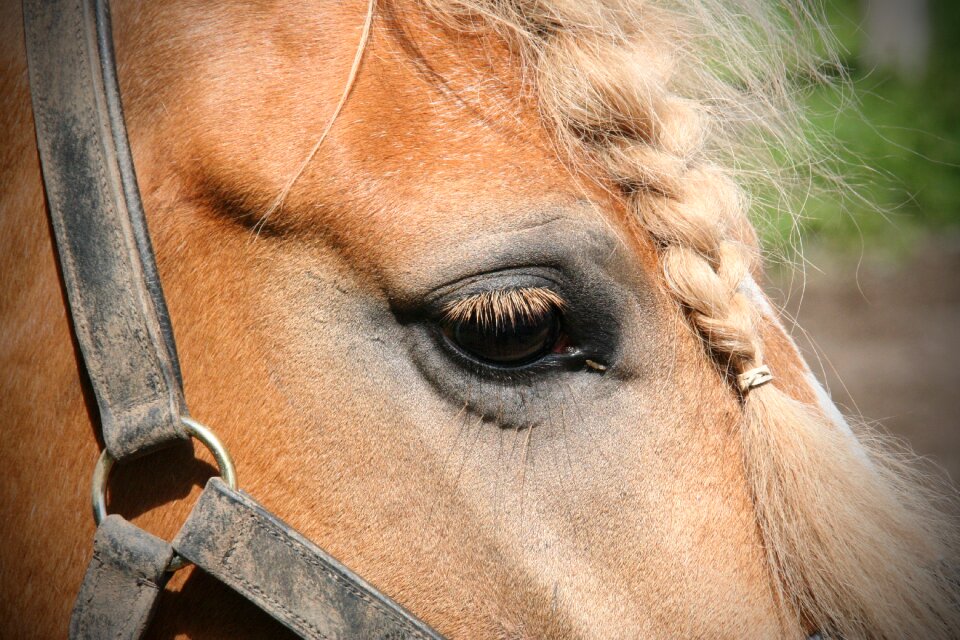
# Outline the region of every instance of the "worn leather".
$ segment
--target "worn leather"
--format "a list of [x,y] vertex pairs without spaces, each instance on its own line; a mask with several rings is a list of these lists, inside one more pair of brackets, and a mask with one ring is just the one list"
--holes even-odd
[[170,562],[173,552],[171,545],[138,528],[115,514],[104,519],[97,531],[94,541],[94,553],[86,572],[70,621],[69,636],[70,640],[133,640],[141,637],[147,628],[166,578],[166,569]]
[[[179,420],[186,410],[174,343],[147,230],[126,134],[114,65],[108,9],[105,0],[23,0],[29,74],[39,150],[49,211],[74,331],[99,408],[106,448],[118,460],[137,456],[186,435]],[[176,541],[182,555],[226,583],[305,638],[436,639],[440,636],[246,496],[213,479]],[[172,547],[115,516],[108,516],[97,531],[95,550],[71,619],[70,638],[138,638],[146,629],[172,553]]]
[[173,543],[177,552],[235,590],[304,638],[389,640],[412,639],[440,639],[439,635],[354,573],[267,511],[248,495],[231,489],[218,478],[211,478],[196,507]]
[[23,0],[29,76],[37,138],[49,210],[75,334],[99,408],[106,448],[118,460],[140,455],[185,435],[179,417],[185,406],[176,354],[139,194],[124,123],[114,65],[108,8],[104,0]]

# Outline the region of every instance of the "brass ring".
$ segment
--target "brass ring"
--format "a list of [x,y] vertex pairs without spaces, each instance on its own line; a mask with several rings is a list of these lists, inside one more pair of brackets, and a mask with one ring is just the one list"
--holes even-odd
[[[214,456],[222,479],[231,489],[236,489],[236,471],[232,458],[223,444],[213,431],[204,425],[188,417],[181,416],[180,420],[185,428],[186,433],[200,441]],[[116,460],[105,448],[101,453],[94,470],[92,480],[92,506],[94,519],[97,526],[107,517],[106,500],[106,494],[110,474]],[[189,561],[175,554],[168,568],[169,571],[175,571],[188,565]]]

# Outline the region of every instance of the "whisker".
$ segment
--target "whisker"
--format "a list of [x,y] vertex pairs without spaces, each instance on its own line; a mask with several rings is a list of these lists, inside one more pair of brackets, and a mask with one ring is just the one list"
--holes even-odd
[[[456,450],[463,432],[467,424],[467,409],[471,400],[471,389],[468,385],[466,395],[467,398],[463,405],[454,418],[454,420],[461,420],[454,440],[450,445],[443,459],[440,471],[444,470],[449,466],[451,458]],[[441,494],[437,492],[429,513],[427,518],[428,526],[432,521],[433,515],[438,506],[441,499]]]
[[522,449],[521,470],[520,497],[520,520],[523,521],[523,510],[525,495],[525,483],[528,457],[530,450],[530,444],[534,428],[529,426],[526,429],[526,435]]
[[477,427],[476,432],[471,443],[464,448],[464,454],[462,459],[453,484],[454,490],[459,484],[459,482],[467,463],[469,457],[471,453],[476,447],[476,443],[483,428],[483,417],[479,416],[475,422],[473,422],[472,427]]
[[504,402],[502,389],[498,387],[498,406],[495,425],[498,431],[498,448],[496,462],[496,474],[493,495],[495,516],[499,519],[502,502],[500,499],[501,492],[506,490],[503,479],[503,459],[504,441],[503,412]]
[[442,467],[445,468],[449,465],[450,459],[457,447],[464,429],[466,427],[467,421],[466,413],[470,402],[471,395],[468,387],[467,398],[463,405],[454,418],[456,420],[462,419],[458,428],[457,434],[446,455],[443,460]]
[[571,478],[573,478],[574,474],[569,446],[569,435],[567,430],[565,405],[566,393],[561,386],[561,392],[563,395],[563,399],[560,404],[560,413],[561,439],[566,459],[568,470]]

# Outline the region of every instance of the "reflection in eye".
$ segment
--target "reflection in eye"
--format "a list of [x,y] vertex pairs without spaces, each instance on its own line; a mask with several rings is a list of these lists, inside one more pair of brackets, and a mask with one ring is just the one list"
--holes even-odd
[[533,362],[552,352],[561,351],[564,340],[561,330],[561,319],[564,300],[554,292],[544,287],[507,289],[483,292],[454,301],[444,309],[442,324],[444,334],[454,345],[479,360],[502,366],[519,366]]

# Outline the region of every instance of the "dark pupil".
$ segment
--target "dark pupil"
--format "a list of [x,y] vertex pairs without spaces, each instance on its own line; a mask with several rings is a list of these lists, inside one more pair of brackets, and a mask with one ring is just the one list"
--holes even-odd
[[557,339],[559,332],[559,314],[555,311],[551,311],[534,319],[517,319],[512,323],[508,323],[498,327],[486,326],[472,320],[454,323],[445,327],[445,334],[460,348],[479,359],[497,364],[514,366],[537,360],[551,350]]

